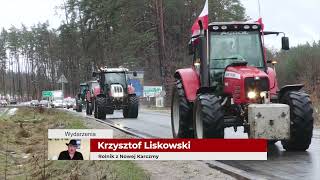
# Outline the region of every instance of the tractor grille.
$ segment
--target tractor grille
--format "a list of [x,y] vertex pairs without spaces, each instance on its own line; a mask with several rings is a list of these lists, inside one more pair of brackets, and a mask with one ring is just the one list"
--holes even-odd
[[123,97],[124,95],[124,90],[122,86],[118,84],[114,84],[112,85],[111,86],[111,96],[114,97]]
[[261,92],[265,91],[269,91],[269,79],[266,77],[261,77],[260,79],[256,80],[252,77],[248,78],[246,78],[245,81],[245,88],[246,92],[252,91]]

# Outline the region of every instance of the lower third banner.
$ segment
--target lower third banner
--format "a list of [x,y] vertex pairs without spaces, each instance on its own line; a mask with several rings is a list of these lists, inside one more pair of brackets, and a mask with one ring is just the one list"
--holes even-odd
[[93,160],[267,160],[267,144],[266,140],[258,139],[90,139],[90,159]]

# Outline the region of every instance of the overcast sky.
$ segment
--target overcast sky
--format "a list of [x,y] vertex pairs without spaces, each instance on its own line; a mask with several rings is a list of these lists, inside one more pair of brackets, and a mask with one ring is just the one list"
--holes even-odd
[[[261,8],[261,14],[263,21],[265,25],[265,30],[281,31],[286,33],[287,36],[289,36],[291,46],[293,46],[307,42],[320,41],[320,23],[319,16],[320,0],[260,0]],[[242,4],[245,6],[247,14],[254,20],[258,19],[259,15],[258,6],[258,0],[241,0]],[[281,47],[281,40],[275,36],[271,36],[266,38],[266,44],[273,47],[277,48]]]
[[[319,16],[320,0],[260,0],[261,6],[261,14],[267,31],[268,30],[281,31],[285,32],[290,38],[291,45],[303,44],[307,41],[311,42],[320,40],[320,23]],[[57,6],[62,4],[64,0],[0,0],[0,28],[4,27],[9,29],[12,24],[13,26],[20,27],[22,23],[28,26],[28,27],[39,22],[44,22],[48,20],[52,28],[57,28],[62,20],[64,19],[62,11],[57,10]],[[259,17],[258,8],[258,0],[241,0],[247,11],[247,15],[255,20]],[[280,37],[273,36],[266,39],[266,44],[273,47],[278,48],[281,46]]]

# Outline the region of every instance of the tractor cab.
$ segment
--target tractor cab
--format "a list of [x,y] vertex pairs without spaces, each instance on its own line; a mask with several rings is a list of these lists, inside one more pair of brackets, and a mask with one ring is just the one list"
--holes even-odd
[[84,100],[85,98],[86,93],[88,89],[88,84],[86,83],[81,83],[80,86],[80,91],[78,95],[78,98]]
[[110,94],[112,97],[117,98],[121,98],[126,94],[123,92],[126,92],[128,87],[127,80],[127,75],[128,69],[124,68],[101,68],[99,72],[94,74],[94,76],[98,76],[100,87],[102,92],[104,92],[106,94]]
[[[278,89],[275,85],[275,73],[272,69],[268,68],[263,45],[263,38],[265,33],[259,23],[239,22],[215,22],[210,24],[209,24],[207,33],[203,33],[203,37],[197,36],[192,38],[190,51],[193,55],[194,67],[198,72],[200,76],[209,76],[207,77],[202,77],[203,82],[201,84],[208,87],[213,87],[217,95],[228,95],[232,96],[238,104],[252,101],[248,93],[257,100],[261,100],[261,96],[252,93],[259,93],[266,94],[273,86],[272,93],[275,94]],[[289,49],[289,42],[287,37],[282,37],[282,49],[286,50]],[[236,87],[237,89],[242,92],[248,91],[247,94],[234,93]],[[279,32],[266,32],[267,35],[281,33]],[[256,87],[258,83],[260,87]]]

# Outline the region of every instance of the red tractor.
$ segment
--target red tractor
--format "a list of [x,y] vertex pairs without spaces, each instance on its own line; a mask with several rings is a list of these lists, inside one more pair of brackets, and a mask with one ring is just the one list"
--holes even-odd
[[[100,87],[95,90],[96,94],[92,101],[94,116],[99,119],[105,119],[106,114],[113,114],[114,110],[118,110],[122,109],[124,118],[137,118],[138,114],[139,100],[135,93],[135,89],[132,85],[128,84],[128,69],[124,68],[109,68],[102,68],[97,72],[93,72],[93,77],[96,77]],[[135,76],[138,74],[134,71],[133,76]]]
[[[282,32],[263,32],[260,23],[234,22],[209,23],[208,30],[204,30],[200,21],[200,35],[192,38],[189,44],[189,51],[193,56],[193,64],[191,68],[177,70],[174,76],[176,81],[173,91],[171,115],[172,132],[175,138],[224,138],[224,129],[228,127],[234,127],[235,132],[239,126],[243,126],[244,132],[248,134],[248,138],[256,138],[267,139],[269,143],[274,143],[280,140],[284,148],[288,151],[304,151],[310,147],[313,131],[313,110],[309,95],[302,91],[303,85],[299,84],[289,85],[278,88],[275,70],[267,65],[272,62],[266,60],[265,51],[263,41],[264,35],[274,34],[278,35]],[[284,36],[282,40],[282,50],[289,50],[289,38]]]

